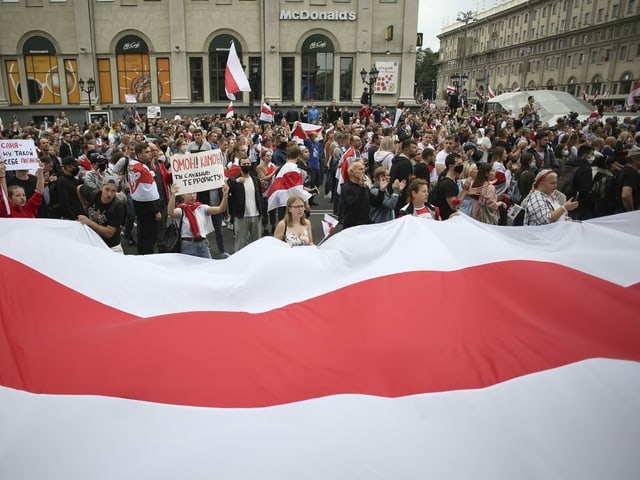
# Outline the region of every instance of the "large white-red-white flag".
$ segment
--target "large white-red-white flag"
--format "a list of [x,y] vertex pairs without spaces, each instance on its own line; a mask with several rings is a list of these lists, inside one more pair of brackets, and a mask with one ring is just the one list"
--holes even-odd
[[341,195],[341,187],[344,182],[349,179],[348,170],[350,164],[357,159],[357,152],[353,146],[346,150],[341,159],[336,170],[335,177],[337,181],[337,193]]
[[636,82],[630,92],[627,98],[626,103],[627,106],[630,107],[637,103],[638,103],[638,97],[640,97],[640,82]]
[[490,86],[488,86],[487,90],[488,98],[491,99],[495,97],[495,93],[494,92]]
[[[239,479],[456,479],[507,480],[527,478],[598,480],[636,480],[639,469],[640,417],[640,270],[629,266],[640,264],[640,211],[580,223],[562,222],[543,227],[502,227],[483,225],[463,215],[440,223],[413,217],[347,229],[328,238],[319,248],[292,248],[272,237],[260,238],[226,260],[215,261],[178,254],[125,256],[113,253],[94,232],[75,221],[0,219],[0,479]],[[469,248],[468,239],[492,248]],[[289,284],[273,286],[276,279],[290,279]],[[489,280],[498,288],[478,288]],[[506,285],[517,285],[520,296]]]
[[274,121],[274,115],[270,105],[265,102],[265,103],[262,104],[259,119],[260,121],[268,123],[273,123]]
[[296,195],[300,197],[306,202],[312,195],[308,192],[304,190],[303,182],[304,182],[303,174],[296,164],[291,162],[287,162],[281,166],[273,179],[269,188],[266,193],[268,205],[268,211],[281,207],[286,206],[288,198],[292,195]]
[[231,42],[229,53],[225,70],[225,91],[228,98],[232,101],[236,99],[234,94],[241,91],[246,92],[250,92],[251,88],[236,51],[234,42]]
[[312,133],[320,134],[322,131],[322,126],[303,122],[298,122],[294,129],[292,133],[292,140],[299,144],[303,144],[305,139]]

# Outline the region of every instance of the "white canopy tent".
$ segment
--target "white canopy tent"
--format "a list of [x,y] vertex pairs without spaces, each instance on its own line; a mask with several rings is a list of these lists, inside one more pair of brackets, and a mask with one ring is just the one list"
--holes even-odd
[[546,123],[550,126],[556,123],[556,119],[567,115],[571,112],[577,113],[580,120],[586,119],[595,109],[593,105],[566,92],[551,90],[536,90],[534,91],[524,91],[504,93],[493,98],[488,101],[488,109],[500,112],[505,111],[511,111],[517,117],[520,113],[523,106],[526,105],[528,97],[533,94],[535,101],[535,106],[539,108],[539,115],[541,123]]

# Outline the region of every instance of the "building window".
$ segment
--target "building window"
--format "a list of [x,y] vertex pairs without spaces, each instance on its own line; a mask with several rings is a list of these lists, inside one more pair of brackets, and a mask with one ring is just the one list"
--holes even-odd
[[619,54],[619,58],[620,60],[624,60],[626,59],[627,51],[627,47],[625,46],[621,46],[620,49]]
[[250,98],[256,100],[260,100],[262,97],[261,84],[262,86],[262,78],[261,57],[249,57],[249,81],[251,89]]
[[591,58],[590,62],[591,64],[595,64],[597,61],[597,51],[595,50],[594,49],[591,53]]
[[577,22],[577,16],[573,16],[572,19],[572,28],[576,28]]
[[151,103],[152,97],[149,57],[148,53],[149,49],[145,41],[139,37],[134,35],[126,35],[119,40],[116,45],[116,55],[118,76],[119,96],[120,103],[130,103],[126,100],[134,100],[139,103]]
[[353,57],[344,57],[340,59],[340,90],[339,101],[351,101],[352,97],[353,73]]
[[557,3],[554,3],[552,6],[552,15],[555,15],[557,11]]
[[619,15],[619,4],[615,4],[612,8],[612,17],[613,19],[617,19]]
[[575,77],[573,77],[569,79],[568,83],[568,87],[567,91],[572,95],[575,95],[577,88],[576,90],[577,84],[576,86],[576,81]]
[[585,15],[584,21],[585,25],[590,25],[590,22],[591,16],[590,12],[586,12]]
[[7,73],[7,84],[9,87],[9,105],[18,105],[22,104],[21,93],[19,82],[20,80],[19,75],[18,60],[5,60],[5,69]]
[[[231,44],[233,41],[240,62],[242,63],[242,48],[240,42],[232,36],[227,34],[223,34],[214,38],[209,45],[209,93],[211,102],[218,101],[228,100],[225,90],[225,69]],[[243,96],[242,92],[235,93],[236,101],[243,102]]]
[[546,18],[547,11],[547,7],[543,7],[542,12],[542,18]]
[[595,76],[592,80],[592,85],[591,92],[596,93],[605,93],[601,91],[602,78],[599,76]]
[[[111,74],[111,62],[109,58],[103,59],[102,58],[97,60],[98,74],[98,83],[100,95],[99,97],[101,103],[109,104],[113,103],[112,79]],[[79,102],[79,93],[78,95],[78,104]]]
[[159,58],[156,60],[157,72],[158,96],[158,102],[163,103],[171,103],[171,89],[170,66],[169,58]]
[[333,66],[334,48],[332,42],[325,35],[316,34],[309,37],[305,40],[302,46],[301,97],[302,101],[313,100],[330,100],[333,96]]
[[620,94],[628,95],[631,92],[632,76],[630,73],[625,73],[621,78],[619,95]]
[[578,65],[583,65],[584,63],[584,53],[580,53],[578,56]]
[[190,97],[192,102],[202,102],[204,99],[203,94],[204,90],[203,60],[201,57],[189,57],[190,79]]
[[293,86],[295,83],[295,64],[294,57],[283,57],[281,62],[282,78],[282,86],[281,97],[283,101],[294,101],[294,91]]
[[26,41],[22,49],[27,80],[26,86],[20,85],[19,80],[14,87],[19,98],[24,102],[25,89],[30,104],[61,104],[61,76],[58,71],[56,50],[52,43],[47,39],[41,36],[33,36]]
[[635,0],[628,0],[628,8],[627,13],[633,13],[635,9]]

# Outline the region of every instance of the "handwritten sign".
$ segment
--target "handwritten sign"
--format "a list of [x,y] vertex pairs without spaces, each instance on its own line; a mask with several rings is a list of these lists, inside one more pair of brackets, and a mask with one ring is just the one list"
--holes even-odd
[[221,187],[224,182],[224,167],[220,150],[209,150],[195,153],[174,155],[171,159],[171,166],[174,182],[179,188],[178,194],[190,193],[215,189]]
[[33,139],[24,140],[20,140],[0,140],[0,160],[4,161],[7,170],[37,170],[39,166],[37,152]]

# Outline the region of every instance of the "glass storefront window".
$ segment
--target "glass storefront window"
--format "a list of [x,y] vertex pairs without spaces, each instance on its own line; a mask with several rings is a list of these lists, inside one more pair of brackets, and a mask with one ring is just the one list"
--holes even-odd
[[305,40],[302,46],[301,96],[302,101],[325,100],[330,100],[333,96],[333,70],[334,48],[332,43],[327,37],[317,34],[309,37]]
[[340,92],[339,101],[351,101],[352,97],[353,73],[353,57],[344,57],[340,59]]
[[283,101],[294,101],[294,84],[295,64],[294,57],[284,57],[281,59],[282,75],[282,86],[281,97]]

